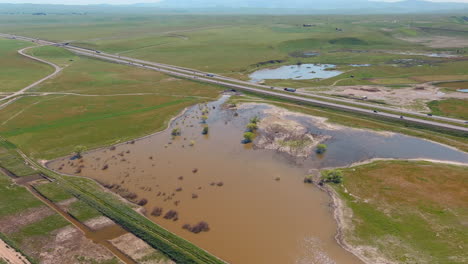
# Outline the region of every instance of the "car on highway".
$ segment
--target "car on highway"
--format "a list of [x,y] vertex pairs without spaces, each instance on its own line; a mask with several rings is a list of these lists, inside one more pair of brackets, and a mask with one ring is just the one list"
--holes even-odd
[[296,92],[296,89],[290,88],[284,88],[284,91],[291,92]]
[[378,113],[378,111],[374,110],[373,111],[374,113]]

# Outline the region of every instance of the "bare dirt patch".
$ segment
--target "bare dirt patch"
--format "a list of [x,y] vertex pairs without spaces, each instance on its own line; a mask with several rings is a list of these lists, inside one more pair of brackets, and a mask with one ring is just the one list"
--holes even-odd
[[40,207],[28,209],[16,214],[5,217],[0,220],[0,232],[4,233],[9,234],[19,231],[23,227],[41,220],[46,217],[53,215],[55,212],[45,205]]
[[142,240],[130,233],[124,235],[110,241],[114,246],[127,255],[139,263],[144,264],[175,264],[175,263],[161,254],[161,253],[154,249]]
[[78,199],[74,197],[63,201],[58,202],[57,205],[58,206],[63,210],[66,211],[68,211],[68,209],[70,206],[72,204],[77,201],[78,201]]
[[101,216],[85,221],[83,224],[93,230],[97,230],[113,225],[114,223],[112,220],[104,216]]
[[435,48],[459,48],[468,47],[468,40],[467,38],[459,37],[437,36],[433,36],[431,37],[421,37],[417,38],[401,37],[399,39],[410,42],[424,45],[428,47]]
[[83,260],[87,260],[102,261],[114,258],[113,254],[105,248],[100,245],[94,243],[85,237],[81,231],[76,228],[71,226],[68,226],[53,232],[51,237],[47,239],[36,237],[30,238],[24,243],[26,252],[38,258],[42,264],[69,263],[83,263]]
[[[464,99],[468,99],[468,94],[458,93],[448,93],[442,92],[441,88],[436,86],[430,83],[419,84],[409,85],[408,88],[400,88],[396,89],[383,86],[366,85],[354,86],[339,86],[333,87],[326,91],[321,92],[332,95],[338,95],[354,99],[360,99],[366,97],[368,101],[380,101],[390,105],[396,106],[402,109],[430,112],[430,110],[426,105],[426,103],[436,100],[442,100],[451,98]],[[306,89],[305,92],[311,91]]]
[[298,157],[308,157],[314,152],[314,148],[321,142],[322,142],[330,137],[322,135],[314,135],[309,133],[306,127],[295,121],[282,118],[278,115],[270,115],[262,120],[259,125],[258,135],[253,145],[257,148],[274,150],[287,153],[290,155]]
[[0,238],[0,260],[2,260],[9,264],[30,264],[30,263],[25,257],[15,250],[8,245],[2,240]]

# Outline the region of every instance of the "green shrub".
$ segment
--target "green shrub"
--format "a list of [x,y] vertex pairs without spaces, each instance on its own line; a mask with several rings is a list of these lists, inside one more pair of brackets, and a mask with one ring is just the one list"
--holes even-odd
[[322,172],[322,179],[325,181],[323,182],[332,183],[338,184],[342,182],[343,178],[343,174],[341,170],[328,170]]
[[318,146],[317,144],[316,153],[318,154],[322,154],[326,152],[327,148],[328,148],[326,144],[319,144]]

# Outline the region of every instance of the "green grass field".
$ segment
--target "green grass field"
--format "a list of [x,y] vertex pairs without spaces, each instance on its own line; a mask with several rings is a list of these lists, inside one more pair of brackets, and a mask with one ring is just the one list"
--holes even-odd
[[[64,17],[60,15],[51,15],[46,18],[41,18],[30,16],[12,16],[7,20],[0,18],[4,31],[31,36],[35,36],[57,41],[71,41],[75,45],[138,58],[199,69],[245,79],[249,73],[257,69],[259,63],[271,60],[284,60],[282,64],[301,63],[330,63],[345,71],[352,70],[356,78],[339,83],[343,85],[352,84],[373,84],[368,79],[378,79],[385,83],[400,84],[420,82],[412,77],[443,75],[451,74],[454,79],[459,75],[468,75],[468,63],[464,60],[395,54],[399,52],[428,53],[453,52],[466,57],[467,47],[432,48],[418,43],[402,40],[402,38],[435,38],[441,36],[454,37],[453,32],[422,30],[421,27],[446,27],[463,30],[465,27],[448,15],[350,16],[337,15],[327,16],[321,15],[309,16],[195,15],[161,15],[95,14],[86,16],[70,16],[65,24],[57,24]],[[318,82],[312,81],[297,82],[291,86],[307,86],[328,85],[344,77],[340,76]],[[370,68],[351,68],[348,64],[373,64]],[[304,57],[303,52],[315,52],[320,54],[315,57]],[[455,37],[468,40],[468,35],[460,31]],[[304,23],[313,24],[313,27],[301,27]],[[278,65],[266,64],[260,67],[269,67]],[[397,62],[402,59],[410,59],[413,61]],[[336,31],[337,27],[343,31]]]
[[0,81],[0,92],[14,92],[21,89],[53,72],[52,67],[25,57],[17,53],[17,50],[30,46],[31,46],[31,43],[21,41],[4,39],[0,38]]
[[356,167],[345,169],[343,184],[334,186],[337,191],[348,207],[352,209],[353,215],[352,222],[353,230],[345,233],[347,240],[354,245],[363,245],[377,248],[386,258],[399,263],[466,263],[468,254],[459,247],[467,244],[466,227],[463,223],[468,217],[466,209],[468,196],[465,191],[468,183],[468,167],[422,162],[392,161],[380,161]]
[[468,119],[468,100],[456,99],[447,99],[445,100],[437,101],[433,101],[429,103],[428,104],[433,114],[438,115],[451,117],[458,118],[464,120]]
[[0,218],[20,212],[25,210],[31,208],[37,207],[43,204],[33,196],[24,188],[16,185],[12,183],[11,179],[4,175],[0,173]]
[[[184,108],[203,101],[212,100],[217,97],[220,90],[216,87],[178,79],[152,71],[139,69],[88,58],[74,57],[68,53],[63,53],[61,49],[53,47],[42,47],[31,51],[37,55],[49,59],[57,55],[57,61],[66,61],[72,57],[74,61],[57,77],[44,83],[34,90],[38,92],[49,92],[58,93],[37,97],[24,97],[0,112],[0,122],[4,122],[0,129],[0,134],[30,155],[43,158],[52,158],[71,153],[75,145],[85,145],[91,148],[126,140],[152,133],[165,128],[170,118],[176,115]],[[61,137],[50,137],[53,133]]]
[[24,160],[16,151],[16,146],[10,142],[0,139],[0,167],[6,169],[10,172],[14,173],[17,177],[28,176],[36,173],[36,171],[26,164],[25,164]]

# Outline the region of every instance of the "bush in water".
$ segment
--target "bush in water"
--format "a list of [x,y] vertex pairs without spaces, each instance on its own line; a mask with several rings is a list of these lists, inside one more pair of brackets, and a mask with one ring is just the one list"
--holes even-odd
[[322,154],[326,152],[327,148],[327,145],[325,144],[319,144],[316,149],[316,153],[318,154]]
[[246,132],[245,134],[244,132],[244,136],[243,134],[244,138],[243,143],[248,143],[252,142],[252,141],[255,136],[255,134],[251,132]]

